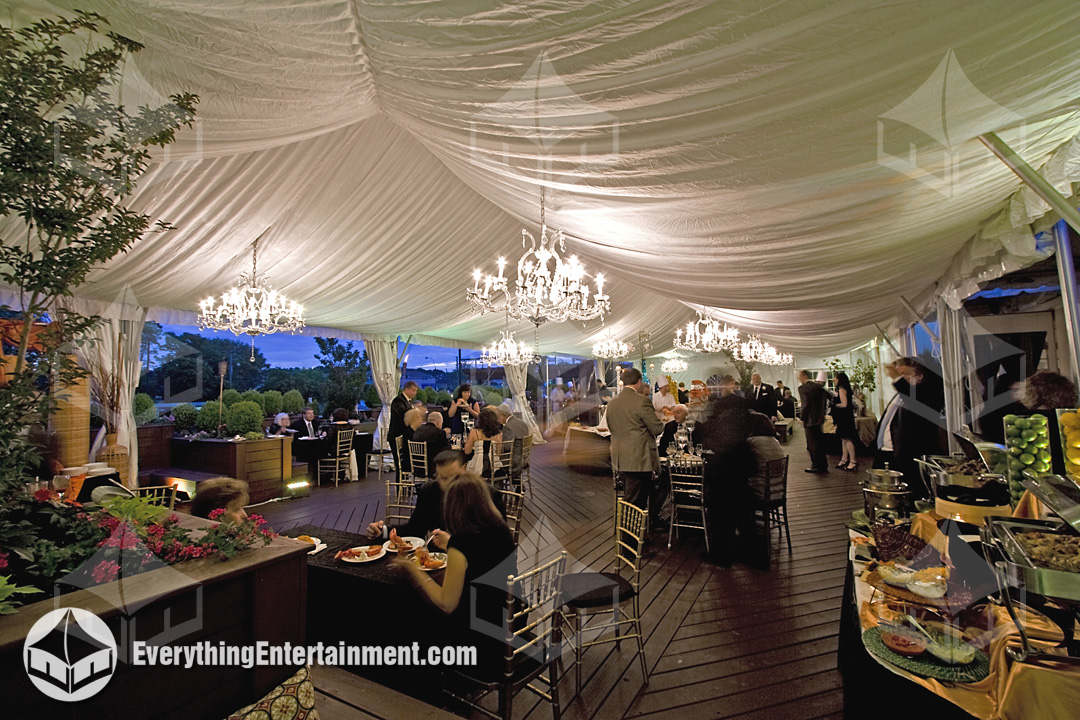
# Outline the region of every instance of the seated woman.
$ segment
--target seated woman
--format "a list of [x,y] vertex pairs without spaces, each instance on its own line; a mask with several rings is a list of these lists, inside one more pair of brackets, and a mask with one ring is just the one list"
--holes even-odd
[[496,410],[491,407],[485,407],[480,412],[476,424],[470,432],[464,444],[464,451],[468,461],[468,472],[487,478],[492,477],[491,466],[491,444],[495,442],[495,452],[497,452],[502,439],[502,425]]
[[249,502],[248,484],[243,481],[226,477],[219,477],[197,483],[197,493],[191,505],[191,515],[208,519],[216,509],[221,509],[225,512],[218,519],[225,523],[240,523],[248,518],[244,508]]
[[493,502],[487,484],[474,475],[464,474],[451,483],[445,492],[443,504],[443,517],[450,534],[445,575],[441,586],[409,560],[399,556],[393,564],[403,568],[425,597],[450,618],[448,642],[476,645],[479,665],[497,668],[503,656],[505,646],[502,640],[503,610],[506,606],[506,588],[499,584],[508,576],[517,574],[516,555],[511,532]]
[[275,415],[274,420],[268,431],[268,436],[282,436],[292,434],[296,432],[290,428],[291,420],[288,413],[282,412]]

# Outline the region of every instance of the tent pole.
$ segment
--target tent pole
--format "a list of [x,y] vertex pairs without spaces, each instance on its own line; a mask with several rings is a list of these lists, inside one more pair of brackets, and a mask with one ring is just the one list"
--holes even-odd
[[1077,304],[1077,286],[1068,227],[1064,220],[1060,220],[1053,226],[1053,233],[1062,304],[1070,350],[1070,372],[1074,381],[1080,380],[1080,332],[1078,332],[1078,319],[1080,319],[1080,309]]
[[902,296],[898,296],[900,301],[904,306],[912,315],[918,325],[922,327],[925,332],[929,335],[932,341],[940,345],[941,344],[941,340],[938,335],[934,333],[928,325],[924,321],[908,300]]
[[937,311],[941,340],[941,364],[945,395],[945,417],[948,434],[949,453],[957,452],[959,448],[954,434],[960,430],[963,403],[962,392],[962,378],[960,356],[959,329],[959,320],[958,313],[950,307],[943,298],[938,298]]
[[1080,379],[1080,332],[1078,328],[1078,312],[1076,278],[1069,237],[1066,229],[1061,226],[1063,221],[1080,234],[1080,212],[1048,182],[993,132],[979,135],[979,140],[1059,214],[1062,219],[1053,229],[1058,272],[1071,356],[1070,368],[1074,380]]

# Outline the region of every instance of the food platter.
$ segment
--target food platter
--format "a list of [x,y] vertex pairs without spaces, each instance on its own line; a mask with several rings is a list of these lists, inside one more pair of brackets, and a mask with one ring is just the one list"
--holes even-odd
[[895,586],[886,582],[877,571],[873,570],[865,577],[865,581],[880,592],[902,601],[914,604],[959,611],[973,604],[975,600],[973,593],[965,588],[950,585],[946,594],[939,598],[931,598],[920,595],[904,587]]
[[865,631],[862,636],[863,644],[869,652],[890,664],[919,676],[958,683],[972,683],[981,681],[988,676],[990,668],[989,657],[982,651],[976,650],[974,660],[964,665],[948,665],[927,653],[916,656],[906,656],[898,654],[886,646],[881,637],[883,630],[882,626],[875,626]]
[[[372,562],[380,559],[386,555],[386,548],[380,545],[373,546],[360,546],[349,548],[355,555],[351,556],[345,555],[337,559],[349,563],[361,563]],[[368,555],[366,551],[371,547],[379,547],[379,552],[374,555]]]
[[[400,537],[401,541],[409,543],[412,547],[405,552],[411,552],[425,545],[425,541],[423,538],[412,536]],[[396,553],[399,551],[393,547],[392,540],[388,540],[382,545],[387,552]]]

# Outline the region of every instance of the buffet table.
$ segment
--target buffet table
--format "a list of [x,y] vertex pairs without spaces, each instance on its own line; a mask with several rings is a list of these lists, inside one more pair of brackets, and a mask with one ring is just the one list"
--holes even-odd
[[589,426],[572,426],[568,426],[564,442],[563,454],[569,467],[586,471],[610,471],[610,432],[605,427]]
[[[1013,662],[1006,654],[1006,647],[1019,647],[1019,634],[1004,607],[991,606],[989,610],[994,622],[986,652],[990,669],[984,679],[965,683],[934,680],[903,669],[866,650],[863,643],[863,634],[879,622],[870,601],[882,599],[882,593],[866,582],[865,564],[855,558],[855,548],[852,544],[843,602],[838,662],[845,677],[846,706],[850,716],[897,717],[911,718],[913,712],[936,719],[977,717],[986,720],[1063,720],[1075,718],[1080,707],[1080,665],[1052,662],[1042,665]],[[1050,648],[1063,639],[1060,628],[1036,611],[1028,610],[1022,618],[1028,635],[1042,648]],[[941,547],[947,542],[958,542],[956,528],[947,538],[927,516],[914,524],[932,546]]]

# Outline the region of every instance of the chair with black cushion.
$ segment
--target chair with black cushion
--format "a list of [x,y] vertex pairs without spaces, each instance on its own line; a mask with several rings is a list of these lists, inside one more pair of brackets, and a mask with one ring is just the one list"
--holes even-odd
[[[576,690],[580,694],[581,682],[582,656],[586,647],[615,641],[619,648],[623,639],[635,639],[645,684],[648,684],[648,670],[644,653],[639,601],[641,556],[646,527],[647,512],[619,499],[616,508],[615,572],[587,572],[567,574],[563,582],[563,603],[570,630],[570,641],[575,653]],[[609,615],[612,619],[583,627],[582,619],[588,615]],[[586,642],[583,637],[583,632],[599,632],[600,636]],[[614,636],[603,635],[607,630],[614,630]],[[629,579],[623,576],[624,571],[629,571]],[[629,632],[621,632],[625,627]]]
[[332,473],[335,486],[338,487],[340,476],[349,472],[353,438],[355,429],[337,431],[335,439],[335,446],[330,457],[319,459],[317,468],[318,476],[317,482],[321,484],[324,473]]
[[[516,577],[506,577],[507,595],[503,621],[505,636],[505,651],[502,668],[487,668],[480,666],[458,666],[447,669],[448,682],[443,691],[468,707],[497,720],[510,720],[513,714],[512,706],[514,697],[526,688],[551,703],[554,720],[560,719],[557,666],[561,657],[562,635],[562,615],[558,609],[568,553],[564,550],[558,557],[541,566]],[[479,702],[491,692],[498,692],[498,711],[494,712]],[[450,685],[466,685],[471,692],[457,692]]]
[[764,526],[764,535],[766,542],[771,545],[771,529],[774,524],[779,532],[786,535],[788,550],[792,553],[792,548],[786,503],[789,457],[785,457],[768,460],[765,464],[764,475],[751,476],[748,481],[752,494],[752,509]]
[[135,489],[136,496],[147,499],[152,504],[166,507],[170,510],[174,509],[176,499],[177,489],[176,485],[165,485],[163,486],[154,486],[140,487]]
[[504,516],[513,534],[514,547],[518,547],[519,542],[520,529],[523,513],[524,495],[520,493],[509,490],[498,490],[503,501],[504,511]]
[[417,480],[429,478],[434,475],[427,456],[427,444],[422,441],[413,441],[411,439],[408,443],[408,450],[413,477]]
[[417,491],[416,484],[410,479],[400,480],[395,476],[389,476],[386,485],[386,491],[385,524],[387,528],[405,523],[411,518],[416,505],[417,497]]
[[512,474],[512,464],[514,444],[510,441],[496,443],[496,442],[485,443],[485,448],[489,454],[488,460],[485,464],[488,474],[486,478],[496,489],[514,489]]
[[672,547],[672,539],[677,536],[679,528],[696,529],[704,531],[707,552],[709,552],[709,534],[707,528],[706,508],[704,502],[704,463],[702,458],[690,455],[668,457],[671,509],[669,527],[668,549]]

